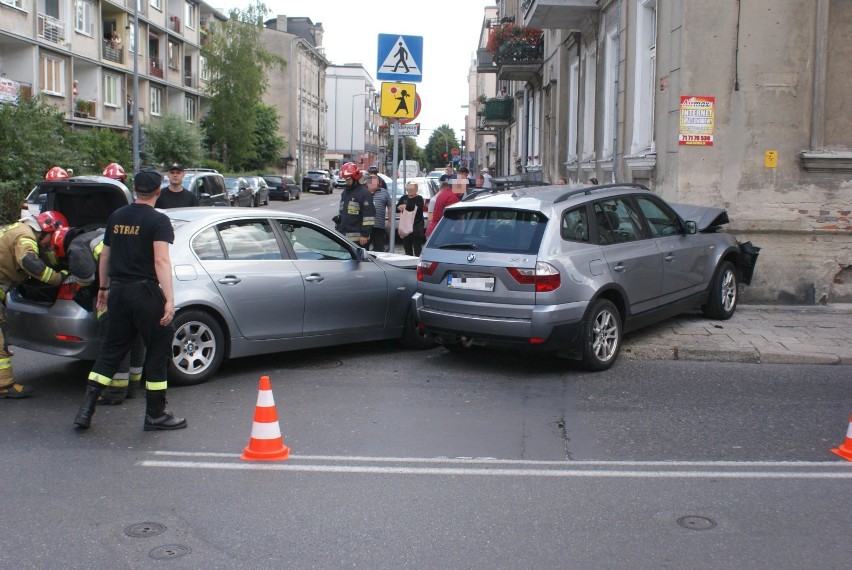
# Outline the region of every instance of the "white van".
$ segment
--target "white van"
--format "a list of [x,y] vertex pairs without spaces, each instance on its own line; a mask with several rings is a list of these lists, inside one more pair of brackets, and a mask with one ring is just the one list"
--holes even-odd
[[420,173],[419,164],[417,161],[409,160],[404,161],[400,161],[398,168],[398,176],[401,180],[405,174],[405,178],[408,179],[418,177]]

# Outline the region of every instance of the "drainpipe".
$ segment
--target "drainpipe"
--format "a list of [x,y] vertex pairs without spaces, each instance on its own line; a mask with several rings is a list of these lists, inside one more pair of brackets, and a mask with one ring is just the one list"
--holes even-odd
[[[620,57],[620,29],[617,28],[615,37],[616,43],[614,89],[613,128],[614,126],[613,143],[613,178],[612,182],[618,181],[619,163],[618,158],[619,146],[619,129],[618,125],[619,109],[619,92],[620,70],[621,66]],[[617,9],[616,26],[620,26],[621,20],[621,8],[622,4],[619,3]]]

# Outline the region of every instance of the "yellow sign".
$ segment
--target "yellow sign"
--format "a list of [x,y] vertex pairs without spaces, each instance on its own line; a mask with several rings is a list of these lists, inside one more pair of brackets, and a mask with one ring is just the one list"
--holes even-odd
[[383,82],[381,85],[381,98],[380,115],[387,118],[396,119],[413,119],[415,115],[416,86],[412,83],[397,83]]
[[778,159],[778,152],[774,150],[768,150],[765,153],[764,167],[769,168],[776,168]]

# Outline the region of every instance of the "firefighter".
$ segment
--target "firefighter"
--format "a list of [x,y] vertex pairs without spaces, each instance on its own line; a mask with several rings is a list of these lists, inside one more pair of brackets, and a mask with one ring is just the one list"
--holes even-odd
[[370,239],[375,221],[375,210],[371,193],[360,181],[362,173],[356,164],[349,162],[340,167],[340,177],[345,179],[345,187],[341,195],[338,215],[334,218],[335,224],[335,229],[355,244],[366,247]]
[[[6,296],[11,288],[24,282],[30,277],[49,285],[58,286],[68,274],[56,271],[44,263],[39,254],[41,248],[45,249],[49,247],[51,234],[67,224],[65,217],[59,212],[47,211],[35,216],[29,215],[18,222],[0,229],[0,303],[0,325],[3,322]],[[10,354],[0,328],[0,398],[23,398],[32,394],[32,387],[15,383]]]
[[[82,228],[63,227],[52,234],[51,248],[58,260],[68,271],[69,277],[83,288],[91,288],[96,281],[99,257],[103,247],[104,227],[85,232]],[[134,397],[141,381],[145,351],[141,337],[137,337],[129,353],[122,361],[110,384],[103,389],[97,404],[116,405],[120,404],[126,399]],[[99,324],[101,342],[106,340],[109,313],[105,308],[99,309],[92,303],[89,309],[94,311]],[[90,298],[97,297],[95,292]]]

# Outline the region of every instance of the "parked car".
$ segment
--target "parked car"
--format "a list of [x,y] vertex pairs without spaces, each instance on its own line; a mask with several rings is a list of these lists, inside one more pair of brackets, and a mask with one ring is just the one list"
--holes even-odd
[[304,175],[302,179],[302,190],[306,192],[319,191],[325,194],[331,194],[332,192],[331,180],[328,172],[321,170],[309,170]]
[[[175,240],[170,252],[175,274],[174,287],[176,313],[168,380],[176,384],[197,384],[215,375],[223,359],[386,339],[398,339],[409,348],[432,347],[431,340],[419,331],[410,302],[416,286],[416,257],[364,251],[314,218],[281,211],[213,208],[185,208],[166,211],[175,229]],[[71,283],[37,295],[24,286],[12,290],[7,298],[6,316],[9,342],[29,350],[83,359],[95,359],[99,351],[98,327],[89,310],[76,301],[79,287]],[[72,192],[64,192],[60,210],[69,215],[69,223],[104,223],[112,205],[98,196]],[[80,205],[94,201],[100,202],[96,217],[79,218],[88,211]],[[358,282],[358,304],[340,292],[352,290],[352,282]],[[267,301],[274,294],[274,304]]]
[[246,179],[253,192],[253,203],[252,205],[256,207],[268,205],[270,197],[268,184],[262,176],[245,176]]
[[[199,201],[199,206],[231,206],[230,199],[223,176],[213,169],[194,168],[185,170],[184,176],[182,184],[183,188],[191,192],[195,193]],[[168,179],[164,177],[161,188],[166,189],[169,185]]]
[[443,176],[446,172],[445,168],[441,170],[434,170],[429,172],[426,176],[428,178],[433,179],[436,183],[439,182],[441,176]]
[[418,290],[413,299],[418,318],[437,341],[452,350],[477,345],[549,353],[580,359],[587,369],[604,371],[616,361],[623,334],[699,306],[708,318],[728,319],[736,312],[739,284],[750,284],[759,249],[719,230],[729,220],[723,209],[669,204],[639,184],[615,184],[592,187],[537,187],[494,194],[485,192],[448,207],[422,252],[418,273]]
[[[23,201],[20,216],[22,218],[29,214],[37,215],[46,210],[48,194],[54,190],[61,181],[55,181],[51,184],[46,181],[40,183],[35,186]],[[129,196],[133,196],[129,189],[122,182],[99,175],[86,175],[68,178],[68,182],[73,183],[74,187],[86,187],[91,183],[99,184],[112,182],[118,185],[122,189],[127,191]]]
[[286,201],[291,199],[299,200],[301,196],[301,187],[292,176],[284,175],[267,174],[262,176],[269,187],[269,199],[280,199]]
[[228,193],[231,206],[249,207],[253,206],[253,191],[244,177],[225,177],[225,182]]
[[345,188],[345,178],[339,177],[339,170],[336,170],[333,175],[333,179],[332,182],[333,188],[341,189]]

